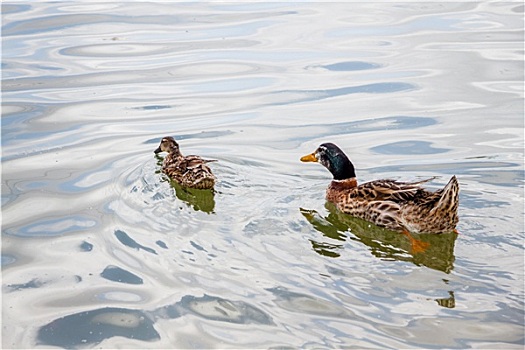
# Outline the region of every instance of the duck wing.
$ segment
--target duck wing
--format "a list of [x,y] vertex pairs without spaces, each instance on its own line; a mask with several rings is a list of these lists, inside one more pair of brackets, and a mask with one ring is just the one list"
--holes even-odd
[[430,178],[421,181],[413,182],[404,182],[388,179],[371,181],[358,186],[357,190],[360,196],[369,200],[390,201],[400,203],[410,201],[418,201],[428,196],[431,192],[425,190],[421,188],[421,184],[426,183],[434,178]]
[[218,160],[212,160],[204,159],[199,156],[193,155],[188,155],[190,156],[185,156],[183,161],[180,163],[184,163],[184,167],[187,168],[194,168],[202,164],[204,164],[217,161]]

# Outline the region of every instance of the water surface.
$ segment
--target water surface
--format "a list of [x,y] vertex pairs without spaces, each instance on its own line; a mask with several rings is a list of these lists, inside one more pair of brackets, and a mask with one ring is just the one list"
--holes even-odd
[[[2,348],[282,348],[522,348],[524,344],[523,189],[523,5],[519,3],[305,3],[199,4],[177,3],[7,3],[2,4]],[[345,216],[323,200],[330,173],[317,164],[301,164],[298,159],[324,142],[334,142],[346,151],[354,163],[361,182],[381,178],[413,180],[436,176],[428,188],[439,189],[455,173],[461,183],[459,234],[419,235],[430,247],[423,253],[413,253],[406,237]],[[220,160],[211,166],[218,179],[215,192],[189,191],[171,183],[159,170],[161,159],[153,154],[162,136],[174,135],[184,153]]]

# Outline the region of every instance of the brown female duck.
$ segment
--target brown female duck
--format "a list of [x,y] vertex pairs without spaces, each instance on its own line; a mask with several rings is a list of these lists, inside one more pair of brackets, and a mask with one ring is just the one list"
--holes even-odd
[[318,147],[316,151],[301,158],[302,162],[319,162],[332,173],[333,179],[327,190],[326,196],[328,201],[332,202],[343,212],[368,221],[391,230],[407,233],[434,233],[457,232],[455,229],[458,222],[458,203],[459,187],[457,179],[454,175],[444,188],[434,192],[423,189],[420,185],[432,179],[415,182],[401,182],[394,180],[377,180],[358,185],[353,164],[339,147],[331,143],[324,143]]
[[215,181],[215,177],[206,163],[215,161],[217,160],[205,160],[198,156],[194,155],[183,156],[179,148],[178,144],[173,137],[164,137],[159,146],[154,152],[156,154],[163,152],[168,152],[167,156],[163,159],[162,171],[170,178],[184,187],[199,189],[210,189],[214,187]]

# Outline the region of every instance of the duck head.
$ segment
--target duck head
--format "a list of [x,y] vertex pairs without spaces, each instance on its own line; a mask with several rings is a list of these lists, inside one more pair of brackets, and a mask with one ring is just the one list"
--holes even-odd
[[356,177],[354,167],[349,159],[339,147],[332,143],[323,143],[312,153],[304,156],[299,159],[303,162],[319,162],[324,166],[332,173],[334,180],[343,180]]
[[180,152],[178,143],[177,143],[173,137],[163,137],[157,149],[155,149],[154,153],[157,154],[161,152],[166,152],[174,154],[179,154]]

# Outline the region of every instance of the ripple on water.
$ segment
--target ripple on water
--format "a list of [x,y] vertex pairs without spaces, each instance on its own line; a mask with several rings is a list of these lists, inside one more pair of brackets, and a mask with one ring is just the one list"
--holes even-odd
[[[116,37],[113,43],[88,45],[68,47],[60,50],[58,54],[66,56],[93,57],[130,57],[137,56],[141,57],[146,56],[153,56],[152,59],[157,59],[161,56],[171,54],[175,52],[187,53],[192,51],[218,49],[222,48],[226,45],[233,49],[248,48],[257,45],[258,41],[250,40],[228,39],[222,42],[212,41],[198,41],[171,43],[167,42],[162,44],[119,42]],[[228,65],[224,61],[224,67],[230,69],[236,65],[232,64]]]
[[7,229],[3,232],[16,236],[25,237],[46,237],[59,236],[64,234],[82,231],[86,231],[92,229],[97,225],[97,221],[91,218],[79,215],[71,216],[61,216],[54,219],[48,219],[49,216],[45,215],[41,220],[33,222],[27,225],[20,226],[15,229]]
[[[41,344],[66,348],[74,348],[82,345],[97,344],[105,339],[117,336],[145,341],[153,341],[161,338],[153,326],[153,322],[149,316],[142,311],[122,308],[107,307],[93,310],[86,311],[62,317],[55,320],[39,329],[37,341]],[[57,338],[56,334],[62,334],[63,336]]]
[[[415,348],[522,347],[523,341],[523,195],[522,22],[523,6],[510,3],[328,4],[320,6],[311,3],[195,4],[33,2],[29,5],[3,4],[2,121],[2,271],[4,299],[4,347],[203,348],[231,347],[256,348]],[[323,142],[336,142],[353,156],[362,180],[385,177],[443,176],[428,184],[431,189],[441,187],[451,174],[457,174],[461,185],[460,234],[418,235],[431,246],[423,253],[413,252],[406,237],[342,215],[325,203],[324,193],[331,176],[321,165],[302,165],[297,159]],[[215,191],[190,191],[171,182],[159,171],[161,159],[152,154],[162,136],[175,135],[184,153],[220,159],[212,168],[218,179]]]
[[[271,317],[263,311],[247,303],[240,301],[234,301],[207,295],[199,297],[187,295],[174,304],[165,306],[157,309],[145,312],[137,310],[109,307],[90,310],[61,317],[40,328],[38,332],[38,340],[40,344],[59,346],[67,348],[90,344],[95,345],[105,340],[116,336],[147,341],[154,341],[160,339],[160,336],[154,328],[154,324],[158,318],[176,319],[188,314],[197,316],[203,319],[230,324],[240,324],[247,325],[251,324],[274,325]],[[55,334],[64,334],[64,337],[56,337]]]
[[319,66],[325,69],[332,71],[356,71],[363,70],[376,69],[381,67],[381,65],[376,63],[357,61],[347,61],[345,62],[339,62],[327,65]]
[[383,154],[392,154],[415,155],[429,154],[444,153],[451,150],[448,149],[433,147],[431,142],[424,141],[410,140],[405,141],[401,141],[392,143],[384,144],[371,148],[370,150]]

